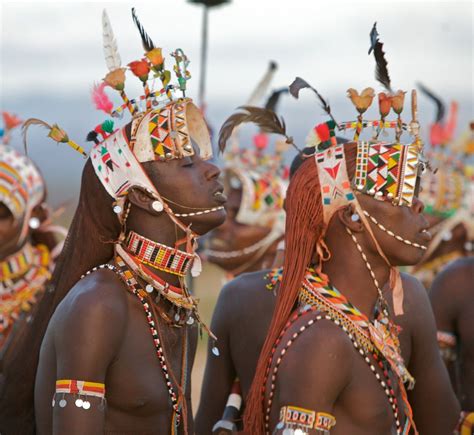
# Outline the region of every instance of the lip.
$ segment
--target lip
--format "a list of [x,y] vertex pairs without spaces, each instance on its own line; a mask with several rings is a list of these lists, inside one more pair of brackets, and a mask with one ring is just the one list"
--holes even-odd
[[426,242],[430,242],[432,240],[432,236],[430,232],[427,230],[430,228],[426,227],[424,228],[422,228],[418,233],[418,237],[424,241]]
[[224,188],[223,186],[219,186],[213,193],[213,195],[212,195],[216,202],[221,205],[225,204],[227,201],[227,197],[224,193]]

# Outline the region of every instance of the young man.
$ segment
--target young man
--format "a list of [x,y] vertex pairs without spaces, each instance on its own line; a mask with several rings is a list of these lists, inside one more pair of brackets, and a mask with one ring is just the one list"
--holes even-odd
[[[297,432],[312,434],[420,433],[445,434],[454,430],[459,414],[459,408],[444,367],[437,351],[434,321],[424,289],[414,278],[399,275],[395,266],[418,263],[430,239],[421,201],[417,197],[419,174],[424,170],[416,116],[416,94],[412,93],[412,121],[407,125],[401,120],[404,92],[379,94],[381,120],[367,121],[362,118],[375,96],[373,89],[367,88],[361,94],[350,88],[349,95],[359,114],[357,121],[339,124],[339,128],[355,128],[354,142],[338,146],[331,138],[319,145],[313,156],[302,165],[290,183],[286,201],[285,261],[275,310],[247,402],[244,429],[251,434]],[[380,127],[396,129],[395,143],[378,142]],[[399,141],[404,127],[415,136],[412,144],[402,145]],[[358,141],[363,128],[374,126],[372,141]],[[299,89],[311,86],[297,78],[290,88],[297,96]],[[394,124],[384,120],[392,107],[400,117]],[[384,58],[381,44],[376,40],[375,55]],[[337,125],[332,117],[329,127]],[[275,131],[282,130],[277,124]]]
[[[213,155],[209,134],[200,110],[188,98],[173,98],[173,90],[185,90],[188,76],[186,55],[179,49],[174,52],[178,84],[170,84],[160,48],[156,48],[133,13],[146,51],[144,59],[130,64],[130,70],[144,82],[143,111],[138,101],[129,100],[124,93],[125,69],[121,65],[108,19],[104,16],[104,43],[110,71],[104,82],[118,89],[133,117],[132,122],[117,131],[105,122],[93,130],[103,136],[102,142],[94,132],[89,135],[95,142],[83,172],[80,199],[63,253],[52,280],[53,290],[44,301],[35,321],[36,335],[27,339],[15,362],[23,358],[21,387],[13,382],[20,378],[19,368],[9,367],[9,387],[1,411],[17,418],[2,418],[2,433],[31,433],[32,412],[30,407],[35,367],[42,338],[34,391],[36,430],[37,434],[153,434],[157,433],[194,434],[190,394],[190,378],[199,327],[203,326],[198,315],[196,302],[186,289],[185,278],[189,272],[199,274],[200,262],[195,253],[196,238],[225,221],[223,186],[218,181],[219,169],[207,160]],[[51,126],[41,123],[50,129],[49,137],[66,143],[83,152],[57,125]],[[163,89],[149,89],[147,80],[150,69],[163,80]],[[103,93],[99,98],[101,107],[107,107]]]

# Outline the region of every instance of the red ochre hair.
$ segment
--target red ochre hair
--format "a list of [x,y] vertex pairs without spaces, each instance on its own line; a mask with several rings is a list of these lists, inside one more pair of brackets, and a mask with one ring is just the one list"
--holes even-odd
[[[271,357],[271,351],[274,344],[295,307],[299,291],[306,269],[314,260],[318,244],[324,237],[326,229],[323,220],[323,207],[321,199],[320,184],[315,159],[310,156],[297,171],[290,182],[286,198],[285,255],[283,270],[282,281],[270,327],[260,356],[250,392],[246,400],[244,420],[245,432],[256,434],[264,434],[264,419],[263,396],[265,389],[265,374],[268,363]],[[349,143],[344,146],[348,176],[352,180],[355,172],[356,150],[356,143]]]

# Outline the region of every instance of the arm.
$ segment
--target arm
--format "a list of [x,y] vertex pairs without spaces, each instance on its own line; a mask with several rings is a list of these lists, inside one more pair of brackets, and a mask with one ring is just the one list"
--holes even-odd
[[415,421],[418,430],[421,434],[444,435],[452,433],[459,418],[460,409],[449,379],[447,371],[439,353],[436,337],[436,327],[433,315],[425,289],[415,278],[404,276],[404,286],[406,291],[409,306],[411,345],[412,352],[408,367],[416,382],[414,389],[408,392],[409,400],[412,407]]
[[[325,419],[331,420],[335,403],[343,390],[351,382],[353,357],[357,356],[349,339],[340,329],[330,321],[320,320],[298,337],[285,355],[278,372],[274,406],[280,414],[279,423],[276,427],[275,435],[285,433],[284,415],[299,413],[313,416],[316,421]],[[285,336],[290,337],[303,325],[298,320]],[[315,434],[324,433],[316,430],[305,428],[309,434]],[[281,343],[287,343],[285,337]],[[281,347],[275,353],[279,354]],[[301,412],[294,409],[301,408]],[[329,420],[329,426],[333,423]]]
[[236,375],[232,360],[229,339],[229,329],[232,325],[234,313],[233,304],[233,293],[239,290],[231,280],[221,291],[213,315],[211,325],[211,329],[218,339],[217,345],[219,352],[219,356],[214,355],[212,351],[213,343],[209,341],[206,367],[203,381],[199,407],[196,415],[195,424],[196,434],[210,434],[215,423],[221,420],[226,403],[234,380]]
[[[56,351],[57,380],[77,380],[105,384],[108,367],[112,363],[120,348],[125,329],[127,314],[126,292],[120,288],[117,292],[117,284],[121,287],[121,283],[117,283],[108,275],[109,280],[96,281],[90,288],[82,289],[74,299],[59,312],[56,321],[54,333],[54,344]],[[83,397],[91,404],[89,409],[80,408],[76,406],[74,395],[58,393],[56,397],[53,412],[53,431],[54,435],[97,434],[104,434],[105,412],[102,401],[99,397],[89,396]],[[67,403],[63,408],[60,403],[61,399],[65,399]],[[105,394],[107,394],[107,385],[105,385]],[[98,278],[91,276],[90,280]]]

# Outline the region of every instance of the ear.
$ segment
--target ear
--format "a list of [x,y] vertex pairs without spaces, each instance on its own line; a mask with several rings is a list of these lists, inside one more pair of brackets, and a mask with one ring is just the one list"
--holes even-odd
[[135,186],[130,189],[128,195],[128,199],[134,206],[146,211],[154,215],[160,214],[153,208],[153,202],[156,201],[149,192],[145,189],[139,186]]
[[361,218],[352,205],[348,205],[342,208],[337,211],[337,215],[340,221],[344,226],[349,228],[352,232],[359,233],[364,231],[364,226],[362,222]]

